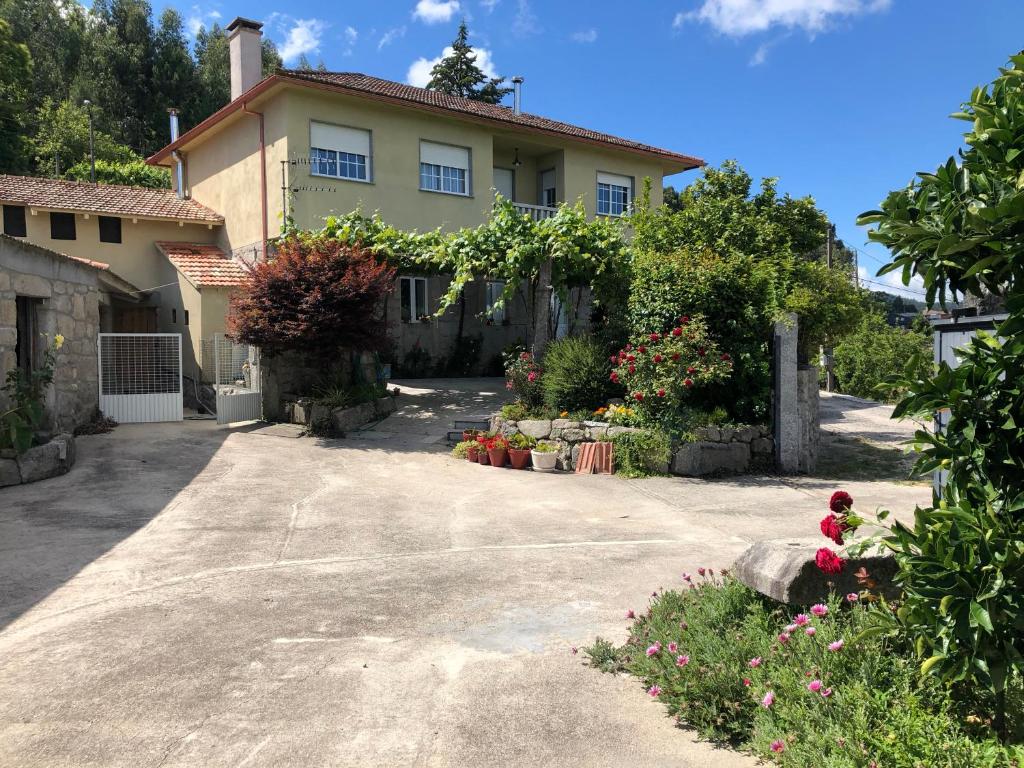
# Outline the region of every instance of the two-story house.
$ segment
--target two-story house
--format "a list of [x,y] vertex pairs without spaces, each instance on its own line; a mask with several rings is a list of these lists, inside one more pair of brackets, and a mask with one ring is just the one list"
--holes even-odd
[[[171,167],[176,192],[222,214],[225,223],[216,229],[216,244],[226,252],[247,260],[264,252],[289,215],[301,228],[317,228],[330,213],[379,212],[387,222],[403,229],[454,229],[481,224],[491,211],[495,190],[514,203],[523,213],[540,219],[554,214],[557,203],[582,201],[591,215],[619,216],[629,209],[645,176],[652,178],[652,205],[661,205],[662,177],[703,165],[700,159],[523,112],[518,93],[513,108],[479,102],[356,73],[283,70],[261,78],[261,24],[239,17],[230,24],[231,102],[149,158],[149,163]],[[402,355],[417,344],[436,356],[448,353],[456,321],[423,319],[435,310],[446,279],[403,275],[388,310],[390,329]],[[525,334],[513,307],[487,325],[473,319],[501,289],[481,283],[467,289],[468,332],[485,335],[484,360]]]

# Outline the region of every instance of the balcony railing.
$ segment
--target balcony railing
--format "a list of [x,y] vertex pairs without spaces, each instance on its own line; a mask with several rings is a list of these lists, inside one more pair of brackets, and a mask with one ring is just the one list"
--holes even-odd
[[524,215],[529,216],[532,220],[537,221],[553,217],[557,213],[557,209],[552,207],[541,206],[523,203],[514,202],[513,205],[517,212]]

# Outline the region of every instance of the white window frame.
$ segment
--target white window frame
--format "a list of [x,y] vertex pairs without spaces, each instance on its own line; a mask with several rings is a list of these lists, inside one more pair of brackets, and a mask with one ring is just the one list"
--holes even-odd
[[[598,215],[616,217],[626,216],[631,210],[634,200],[634,189],[635,185],[633,177],[629,177],[617,174],[606,173],[598,171],[597,175],[596,194],[596,211]],[[602,187],[608,187],[608,196],[607,207],[602,210]],[[623,203],[616,203],[615,194],[623,195],[624,199]],[[618,205],[622,205],[620,211],[614,210]]]
[[487,281],[485,285],[485,304],[487,312],[487,317],[495,324],[504,324],[506,319],[505,306],[503,305],[494,310],[495,303],[505,290],[506,284],[504,281]]
[[[399,281],[399,306],[402,323],[412,323],[423,322],[429,319],[429,300],[428,281],[426,277],[416,276],[402,276]],[[403,297],[406,285],[409,286],[410,307],[409,320],[404,317]],[[422,297],[423,315],[417,315],[416,313]]]
[[[373,136],[371,130],[354,126],[341,125],[318,120],[310,120],[310,144],[309,161],[310,175],[313,176],[362,183],[373,183]],[[366,134],[366,155],[334,147],[319,147],[314,144],[314,124]],[[365,177],[340,173],[343,167],[347,169],[353,166],[364,169]],[[319,165],[334,162],[336,173],[320,170]]]
[[[472,150],[468,147],[421,139],[420,144],[419,185],[420,191],[467,197],[472,197]],[[423,159],[425,145],[431,145],[441,148],[448,148],[465,152],[467,168],[462,168],[455,165],[447,165],[437,162],[428,162]],[[436,181],[437,186],[432,185],[428,186],[424,183],[425,177]],[[450,188],[457,182],[462,191]]]

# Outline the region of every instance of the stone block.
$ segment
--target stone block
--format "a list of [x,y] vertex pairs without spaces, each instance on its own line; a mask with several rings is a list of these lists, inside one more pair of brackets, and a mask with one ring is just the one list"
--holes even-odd
[[63,295],[56,295],[51,298],[50,305],[52,309],[59,313],[66,314],[71,314],[73,302],[72,300],[73,296]]
[[353,431],[375,419],[375,404],[371,402],[361,404],[348,408],[339,408],[332,411],[331,416],[335,429],[341,432]]
[[639,428],[612,425],[608,427],[607,434],[609,438],[620,434],[639,431]]
[[13,348],[17,342],[17,332],[16,327],[12,326],[0,327],[0,346],[9,347]]
[[71,314],[76,321],[84,321],[86,318],[85,297],[80,295],[75,295],[73,298]]
[[16,294],[40,298],[51,298],[52,292],[50,281],[41,277],[34,275],[19,274],[14,276],[12,283],[13,289]]
[[581,429],[563,429],[561,433],[560,439],[569,443],[577,443],[583,441],[585,438],[585,432]]
[[385,417],[393,413],[396,408],[395,398],[390,396],[385,396],[376,400],[375,405],[375,413],[377,417]]
[[548,420],[523,420],[518,422],[518,430],[524,434],[539,440],[550,436],[552,428],[552,421]]
[[21,484],[21,476],[17,461],[12,458],[0,458],[0,487]]
[[757,437],[752,440],[750,444],[752,453],[756,455],[763,455],[772,454],[774,446],[771,438],[765,437]]
[[733,441],[736,434],[736,430],[730,427],[722,426],[719,429],[719,442],[727,443]]
[[741,473],[747,470],[750,460],[750,447],[744,443],[718,443],[706,441],[699,441],[681,445],[672,461],[671,472],[676,475],[696,477],[720,473]]
[[0,291],[6,291],[10,289],[11,285],[11,278],[10,274],[5,271],[0,271]]
[[863,566],[887,597],[895,597],[899,592],[891,585],[897,566],[892,556],[878,552],[859,558],[848,559],[841,574],[826,575],[815,565],[815,555],[821,544],[819,540],[765,540],[753,544],[736,561],[730,570],[735,577],[752,589],[781,603],[804,606],[823,601],[832,592],[844,595],[861,589],[853,574]]
[[596,440],[597,439],[607,437],[609,426],[603,423],[597,423],[592,426],[588,425],[586,429],[586,434],[588,438]]
[[316,404],[312,404],[309,409],[309,424],[312,424],[325,421],[332,418],[332,410],[327,406]]
[[567,419],[554,419],[551,424],[553,429],[580,429],[582,426],[581,422]]
[[15,299],[7,300],[0,300],[0,326],[16,326],[17,318],[17,305]]
[[67,441],[57,438],[43,445],[33,447],[17,458],[22,483],[29,483],[66,473],[70,468],[74,455],[73,447],[69,453]]
[[757,427],[753,426],[743,426],[735,430],[734,440],[741,442],[750,443],[755,439],[759,437],[759,431]]

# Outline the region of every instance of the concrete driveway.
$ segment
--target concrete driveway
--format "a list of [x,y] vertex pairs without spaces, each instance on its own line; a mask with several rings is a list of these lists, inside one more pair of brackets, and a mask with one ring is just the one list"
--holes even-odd
[[[335,441],[287,438],[252,428],[229,430],[204,420],[172,425],[124,425],[109,435],[81,438],[78,465],[65,477],[0,492],[0,766],[752,766],[752,759],[698,741],[667,718],[634,680],[591,671],[570,650],[600,635],[622,642],[627,608],[643,609],[653,588],[678,584],[680,572],[703,565],[721,568],[757,538],[812,534],[836,484],[826,478],[703,481],[540,475],[454,461],[436,444],[452,415],[485,409],[504,398],[499,386],[485,381],[408,392],[397,415],[366,433]],[[858,482],[844,484],[863,508],[881,504],[909,507],[928,498],[927,487]]]

